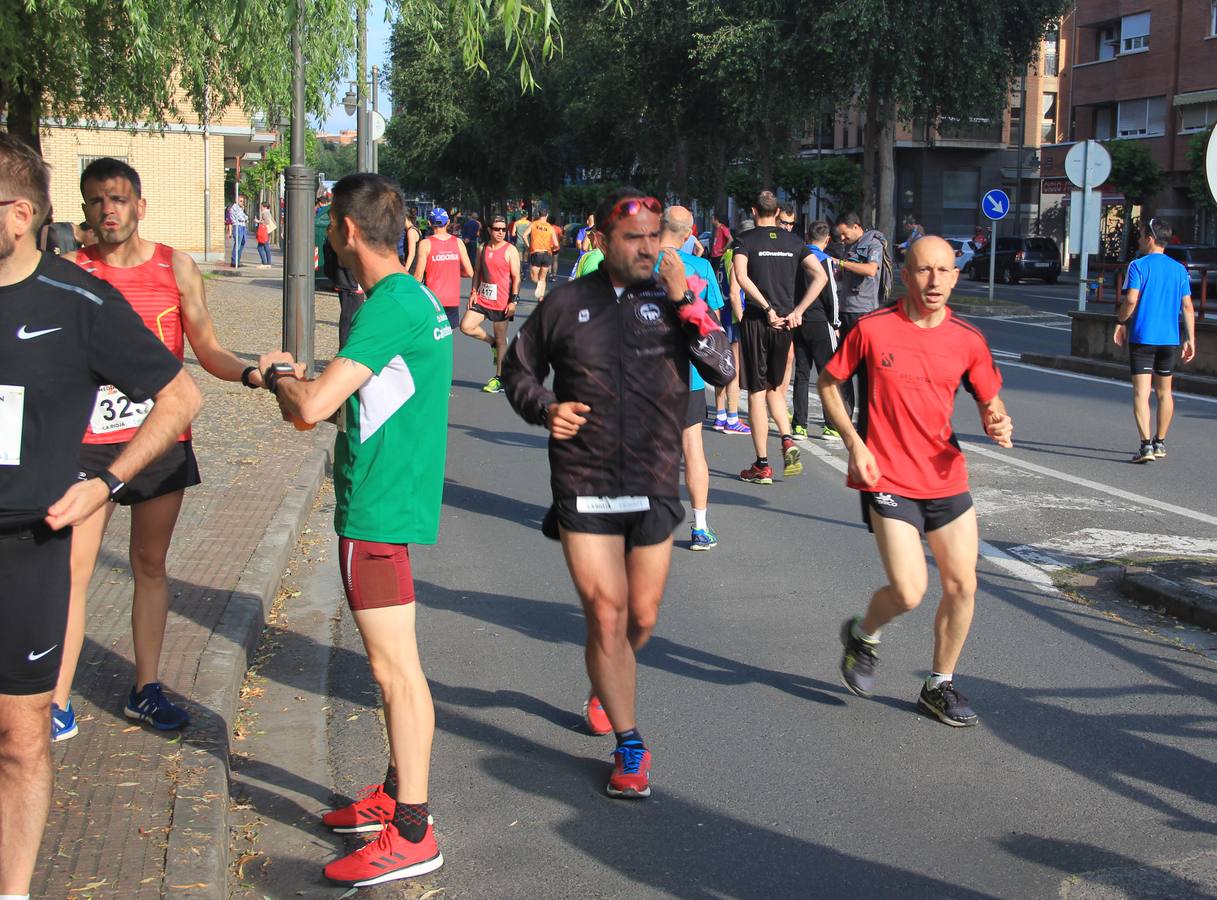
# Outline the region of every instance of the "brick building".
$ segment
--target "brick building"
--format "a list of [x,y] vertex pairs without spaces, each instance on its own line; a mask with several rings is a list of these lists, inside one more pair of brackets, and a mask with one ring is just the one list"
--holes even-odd
[[[125,160],[139,172],[148,211],[140,232],[145,236],[188,252],[201,253],[209,249],[213,259],[223,258],[224,249],[225,170],[235,171],[257,157],[278,138],[241,110],[231,107],[215,117],[205,131],[198,117],[189,112],[162,129],[155,125],[124,125],[103,121],[91,124],[43,121],[42,153],[52,168],[51,199],[57,221],[80,221],[82,217],[79,177],[87,163],[98,156],[111,156]],[[205,226],[205,206],[209,214],[210,241]]]
[[[1197,211],[1187,192],[1189,146],[1196,135],[1211,130],[1217,119],[1217,0],[1079,0],[1064,27],[1072,35],[1073,50],[1061,97],[1063,121],[1070,125],[1060,144],[1043,150],[1042,193],[1045,209],[1065,206],[1069,185],[1064,177],[1063,160],[1073,142],[1087,139],[1143,141],[1168,176],[1168,187],[1146,204],[1154,214],[1170,219],[1184,239],[1217,244],[1217,219],[1211,211]],[[1110,210],[1124,201],[1115,185],[1103,187],[1104,203]]]

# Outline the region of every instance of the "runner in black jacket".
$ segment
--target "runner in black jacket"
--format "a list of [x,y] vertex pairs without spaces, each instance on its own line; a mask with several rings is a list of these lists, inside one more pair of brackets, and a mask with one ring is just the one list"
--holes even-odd
[[[704,303],[688,291],[683,262],[673,253],[660,258],[658,280],[653,275],[660,248],[660,203],[632,189],[620,189],[603,200],[595,217],[605,258],[600,270],[556,288],[528,319],[509,348],[502,372],[510,405],[526,420],[550,429],[549,453],[554,501],[542,530],[561,541],[588,622],[587,665],[593,689],[584,710],[591,733],[617,732],[616,763],[607,788],[610,796],[649,797],[650,754],[637,731],[634,707],[636,665],[634,653],[646,642],[655,624],[670,561],[673,529],[685,516],[678,499],[682,433],[689,398],[688,367],[691,362],[711,385],[725,385],[734,374],[734,360],[725,334]],[[543,386],[550,369],[554,372],[553,390]]]

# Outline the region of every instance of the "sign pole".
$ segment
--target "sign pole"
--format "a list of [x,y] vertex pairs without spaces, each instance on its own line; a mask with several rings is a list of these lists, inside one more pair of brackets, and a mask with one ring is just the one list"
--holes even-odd
[[995,280],[995,263],[999,220],[992,220],[989,247],[990,251],[988,297],[989,303],[992,304],[994,300]]
[[1082,312],[1086,310],[1086,300],[1088,265],[1088,245],[1086,229],[1086,212],[1090,187],[1089,148],[1090,140],[1084,142],[1082,167],[1083,173],[1080,197],[1081,201],[1079,232],[1079,270],[1078,293],[1078,311]]

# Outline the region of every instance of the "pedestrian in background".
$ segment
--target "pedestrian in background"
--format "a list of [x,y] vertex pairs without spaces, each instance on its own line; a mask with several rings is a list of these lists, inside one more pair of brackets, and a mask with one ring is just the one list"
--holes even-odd
[[260,205],[256,235],[261,268],[269,268],[271,263],[270,240],[277,227],[268,202],[263,201]]
[[246,211],[246,200],[244,196],[238,196],[229,209],[229,215],[232,225],[232,237],[233,241],[231,255],[231,264],[233,268],[239,268],[241,256],[247,240],[248,218]]

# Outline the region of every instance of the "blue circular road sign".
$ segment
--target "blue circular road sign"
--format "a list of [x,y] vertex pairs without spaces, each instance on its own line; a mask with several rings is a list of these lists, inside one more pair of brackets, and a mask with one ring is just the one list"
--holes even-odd
[[999,189],[994,189],[987,192],[983,197],[981,203],[982,212],[988,219],[996,221],[1002,219],[1008,214],[1010,207],[1010,200],[1007,194]]

